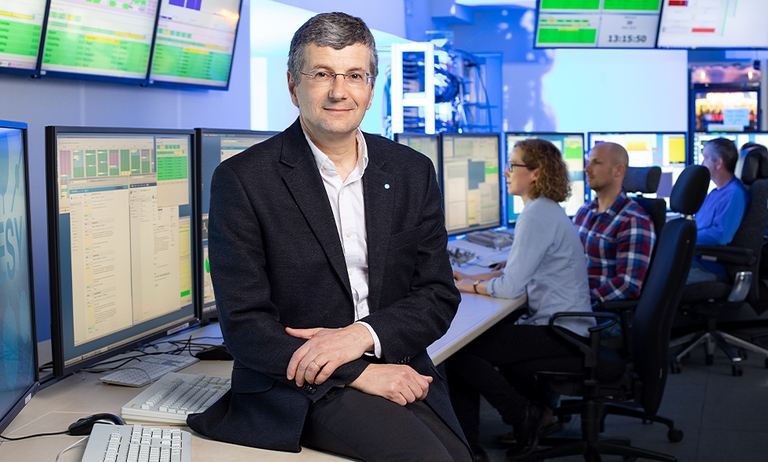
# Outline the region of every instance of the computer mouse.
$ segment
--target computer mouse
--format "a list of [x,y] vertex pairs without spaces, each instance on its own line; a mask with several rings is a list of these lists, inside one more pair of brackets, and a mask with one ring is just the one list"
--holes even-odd
[[79,419],[68,427],[68,434],[73,436],[86,435],[90,434],[95,423],[109,423],[117,425],[123,425],[125,424],[122,418],[114,414],[108,413],[99,413],[84,417]]
[[205,349],[195,354],[195,358],[196,357],[201,360],[219,360],[226,361],[233,360],[233,356],[229,353],[224,344],[220,345],[216,345]]

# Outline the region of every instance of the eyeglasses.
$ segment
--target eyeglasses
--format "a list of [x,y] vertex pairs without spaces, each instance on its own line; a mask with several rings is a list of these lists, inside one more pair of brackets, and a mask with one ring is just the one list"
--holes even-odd
[[510,172],[512,172],[513,171],[515,167],[522,167],[528,169],[530,169],[530,167],[525,164],[521,164],[513,163],[513,161],[511,160],[507,162],[507,167]]
[[357,72],[343,73],[335,73],[327,71],[318,70],[307,73],[301,71],[300,73],[308,78],[312,84],[321,85],[329,85],[334,83],[337,76],[342,76],[349,87],[364,87],[370,84],[372,77],[370,74]]

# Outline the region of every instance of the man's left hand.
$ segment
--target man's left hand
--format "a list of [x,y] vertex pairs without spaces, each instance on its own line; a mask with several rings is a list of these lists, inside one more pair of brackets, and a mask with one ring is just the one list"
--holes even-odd
[[285,328],[286,333],[294,337],[308,339],[305,343],[294,352],[288,365],[286,375],[289,380],[295,380],[297,386],[302,387],[305,382],[317,385],[323,384],[339,366],[360,358],[367,351],[373,347],[373,339],[367,328],[359,324],[352,324],[346,327],[337,329],[318,328],[308,329],[294,329],[289,327]]

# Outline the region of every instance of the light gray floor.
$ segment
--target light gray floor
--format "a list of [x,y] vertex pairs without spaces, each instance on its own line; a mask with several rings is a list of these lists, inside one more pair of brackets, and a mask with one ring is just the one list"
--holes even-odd
[[[678,443],[670,443],[667,438],[667,426],[660,424],[642,424],[639,420],[617,416],[609,416],[606,420],[606,430],[601,436],[629,437],[633,445],[676,456],[679,462],[768,462],[768,370],[765,366],[765,359],[751,352],[743,365],[743,377],[732,376],[730,363],[721,351],[716,352],[713,366],[705,366],[703,348],[697,348],[682,364],[681,374],[669,374],[665,393],[659,414],[673,419],[677,428],[684,431],[684,439]],[[506,448],[494,442],[497,435],[512,430],[500,420],[497,412],[484,402],[481,417],[481,444],[485,447],[493,461],[505,461]],[[578,436],[580,432],[579,418],[575,417],[553,436]],[[555,459],[568,462],[585,460],[581,456]],[[606,456],[602,459],[607,462],[623,460],[617,456]]]

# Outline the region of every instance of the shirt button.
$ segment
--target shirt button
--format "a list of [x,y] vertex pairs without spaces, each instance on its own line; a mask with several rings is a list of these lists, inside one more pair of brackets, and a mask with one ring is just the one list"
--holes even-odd
[[346,235],[346,237],[349,237],[347,238],[351,237],[352,233],[351,232],[347,232]]

